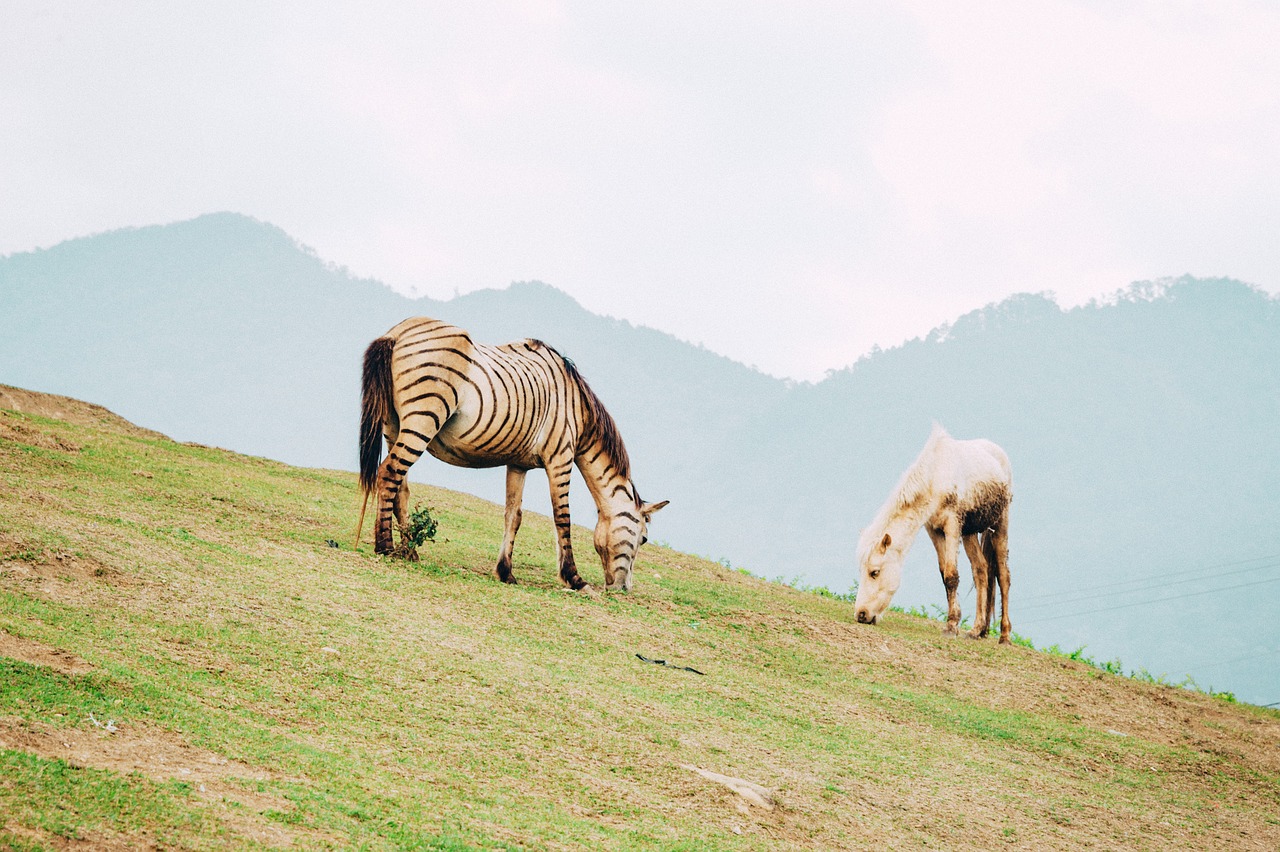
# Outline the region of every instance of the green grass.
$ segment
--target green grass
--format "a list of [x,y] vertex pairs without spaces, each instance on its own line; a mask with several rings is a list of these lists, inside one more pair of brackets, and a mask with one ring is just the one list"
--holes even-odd
[[[117,847],[246,848],[288,841],[307,848],[835,849],[890,846],[977,848],[1008,842],[1041,848],[1221,845],[1245,830],[1280,841],[1280,829],[1260,816],[1280,809],[1277,766],[1257,756],[1276,747],[1279,715],[1161,686],[1100,676],[1084,663],[1026,649],[943,638],[932,621],[895,613],[879,628],[855,625],[848,596],[769,583],[722,565],[650,545],[642,554],[632,595],[566,593],[557,579],[550,523],[528,513],[516,548],[517,587],[493,579],[502,510],[472,497],[415,485],[413,500],[430,506],[440,528],[413,564],[349,550],[358,504],[353,474],[296,468],[217,450],[8,413],[2,416],[75,445],[79,451],[44,448],[0,429],[0,629],[30,645],[61,650],[88,663],[84,674],[0,657],[0,848],[55,848],[68,838]],[[143,737],[253,770],[222,775],[212,793],[157,769],[108,760],[111,745]],[[740,809],[736,795],[681,768],[687,764],[751,780],[776,791],[778,810]],[[75,767],[57,753],[57,731],[71,731],[105,756]],[[574,529],[581,571],[588,582],[602,582],[587,529]],[[705,675],[640,662],[636,653],[701,670]],[[1144,736],[1142,723],[1167,717],[1161,736]],[[1178,737],[1181,717],[1195,717],[1193,736]],[[17,733],[47,745],[14,748]],[[90,718],[117,725],[116,735],[97,730]]]
[[[189,785],[175,781],[154,784],[134,774],[124,775],[114,772],[72,766],[61,760],[46,760],[21,751],[4,750],[0,752],[0,786],[8,821],[38,830],[50,836],[92,843],[105,835],[120,835],[137,839],[146,838],[165,845],[181,845],[189,838],[198,837],[215,842],[227,837],[215,820],[202,808],[192,806]],[[19,848],[41,848],[40,844],[25,842],[10,830],[0,830],[0,842]]]
[[[1127,677],[1139,681],[1161,685],[1171,685],[1199,692],[1230,703],[1235,703],[1237,699],[1233,692],[1215,690],[1210,686],[1202,686],[1189,674],[1178,680],[1171,680],[1167,674],[1155,675],[1145,668],[1133,669],[1126,672],[1123,664],[1118,658],[1110,660],[1098,660],[1086,653],[1086,646],[1081,646],[1069,651],[1057,645],[1037,646],[1029,639],[1013,631],[1009,640],[1015,645],[1054,656],[1080,662],[1105,673]],[[936,604],[931,613],[923,607],[917,606],[907,608],[891,607],[893,611],[920,618],[946,622],[946,611]],[[792,583],[795,587],[852,601],[856,596],[856,590],[844,596],[837,596],[824,588],[811,589]],[[959,622],[962,629],[968,628],[972,622],[966,617]],[[993,634],[999,636],[998,626]]]

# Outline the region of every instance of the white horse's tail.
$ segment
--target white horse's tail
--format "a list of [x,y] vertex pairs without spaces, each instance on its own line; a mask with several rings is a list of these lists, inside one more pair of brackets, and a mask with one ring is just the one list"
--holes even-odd
[[989,589],[993,583],[998,583],[998,567],[997,556],[993,538],[990,529],[983,534],[981,544],[983,555],[987,565]]

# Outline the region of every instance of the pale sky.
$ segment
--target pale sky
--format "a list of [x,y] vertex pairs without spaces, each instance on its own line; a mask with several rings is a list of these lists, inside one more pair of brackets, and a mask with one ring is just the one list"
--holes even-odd
[[0,0],[0,255],[48,246],[75,236],[232,210],[276,224],[327,259],[407,293],[439,297],[536,278],[570,293],[588,309],[653,326],[778,375],[810,380],[1015,292],[1054,291],[1065,306],[1147,279],[1185,274],[1236,277],[1276,293],[1280,278],[1280,4],[1238,2],[997,2],[559,3],[113,2]]

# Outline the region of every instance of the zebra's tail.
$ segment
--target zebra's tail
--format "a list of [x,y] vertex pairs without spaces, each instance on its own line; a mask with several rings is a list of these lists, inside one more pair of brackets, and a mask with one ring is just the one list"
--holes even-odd
[[380,337],[372,342],[366,351],[364,358],[362,382],[362,402],[360,432],[360,483],[365,496],[374,490],[381,458],[384,425],[395,419],[391,362],[395,341],[388,337]]

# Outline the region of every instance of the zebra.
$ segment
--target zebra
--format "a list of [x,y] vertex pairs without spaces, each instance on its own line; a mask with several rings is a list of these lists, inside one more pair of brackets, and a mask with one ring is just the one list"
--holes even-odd
[[[633,561],[647,538],[647,526],[653,514],[669,502],[644,503],[632,481],[628,455],[614,420],[572,362],[540,340],[528,339],[494,347],[473,342],[468,332],[437,319],[418,317],[405,320],[371,343],[364,354],[360,435],[360,484],[366,501],[376,491],[375,553],[391,553],[393,516],[403,534],[407,524],[408,488],[406,473],[425,451],[448,464],[476,468],[506,465],[504,535],[495,573],[503,583],[516,583],[512,568],[513,543],[522,520],[521,504],[527,471],[540,467],[547,472],[557,538],[559,576],[574,591],[587,586],[575,567],[570,531],[569,487],[572,465],[577,464],[596,503],[599,518],[593,535],[608,590],[631,591]],[[389,454],[381,459],[384,436]]]

